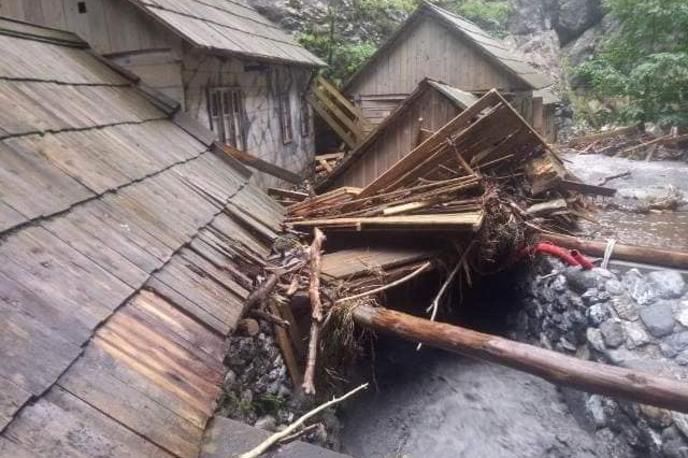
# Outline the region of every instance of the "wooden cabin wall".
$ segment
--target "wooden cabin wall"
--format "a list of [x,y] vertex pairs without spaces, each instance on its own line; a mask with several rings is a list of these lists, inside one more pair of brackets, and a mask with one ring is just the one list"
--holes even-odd
[[[214,87],[235,87],[241,89],[244,97],[244,133],[246,140],[246,151],[250,154],[294,172],[301,173],[311,166],[315,153],[313,129],[313,116],[309,106],[309,127],[307,136],[302,136],[301,127],[301,98],[311,78],[310,70],[304,68],[253,62],[231,57],[221,58],[201,53],[186,52],[184,56],[182,74],[185,90],[185,101],[186,111],[205,126],[210,127],[208,107],[208,89]],[[283,141],[280,120],[280,105],[279,96],[284,93],[289,95],[293,140],[287,144]],[[264,187],[284,184],[273,177],[257,172],[253,175],[257,184]]]
[[484,91],[495,88],[505,91],[525,89],[524,85],[486,58],[471,45],[467,44],[441,23],[427,18],[421,18],[418,23],[406,32],[406,36],[399,37],[399,41],[380,57],[375,64],[348,89],[348,94],[356,100],[369,96],[392,95],[409,95],[416,87],[426,76],[466,91]]
[[[434,131],[438,130],[460,113],[460,109],[443,95],[433,89],[428,89],[407,107],[403,107],[404,113],[385,128],[383,133],[367,147],[361,151],[361,154],[348,169],[339,176],[331,187],[348,186],[362,187],[367,185],[407,154],[416,146],[420,127]],[[418,121],[422,117],[422,124]]]
[[179,46],[181,40],[162,26],[155,23],[137,8],[124,0],[89,0],[85,2],[86,12],[79,12],[79,0],[1,0],[0,5],[0,15],[40,25],[71,31],[90,44],[93,49],[100,54],[120,53],[144,50],[174,48]]
[[379,96],[366,96],[360,97],[357,103],[365,118],[371,123],[376,126],[378,125],[402,103],[405,99],[407,95],[381,95]]

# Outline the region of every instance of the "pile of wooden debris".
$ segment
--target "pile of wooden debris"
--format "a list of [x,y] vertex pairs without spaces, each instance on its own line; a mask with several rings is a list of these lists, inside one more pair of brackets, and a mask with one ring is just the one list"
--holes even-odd
[[654,132],[644,130],[640,124],[623,127],[599,132],[575,138],[569,141],[566,146],[576,150],[581,154],[603,154],[609,156],[648,161],[655,159],[671,159],[678,160],[686,158],[688,147],[688,134],[681,134],[673,127],[667,135],[661,130]]

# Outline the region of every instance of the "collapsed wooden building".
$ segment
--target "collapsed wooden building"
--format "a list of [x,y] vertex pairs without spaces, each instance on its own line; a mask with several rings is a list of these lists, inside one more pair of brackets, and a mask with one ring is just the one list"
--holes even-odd
[[217,148],[212,132],[178,114],[180,108],[159,97],[89,50],[84,42],[70,33],[0,19],[0,99],[4,108],[0,113],[0,392],[0,457],[64,456],[197,457],[224,375],[224,338],[235,327],[279,228],[283,210],[249,181],[251,173]]
[[[312,111],[305,99],[315,73],[324,63],[246,3],[233,1],[169,0],[101,0],[82,2],[67,0],[38,1],[34,0],[7,0],[0,2],[0,15],[31,23],[73,32],[90,44],[95,51],[137,75],[148,86],[156,89],[181,105],[190,116],[217,133],[219,140],[272,164],[297,174],[301,173],[311,164],[314,154],[314,140]],[[278,183],[274,177],[258,173],[252,178],[263,186]]]
[[492,89],[497,89],[510,101],[533,127],[549,141],[556,140],[556,130],[554,122],[554,109],[558,100],[551,89],[552,81],[501,42],[468,20],[428,2],[424,2],[349,80],[343,87],[343,91],[362,110],[364,117],[374,124],[379,124],[416,89],[417,85],[425,78],[432,78],[464,91],[480,96]]

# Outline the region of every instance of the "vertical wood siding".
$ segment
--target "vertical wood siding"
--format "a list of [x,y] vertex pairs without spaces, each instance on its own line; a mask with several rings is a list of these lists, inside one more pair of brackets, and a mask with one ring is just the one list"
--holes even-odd
[[466,91],[485,91],[494,88],[504,91],[524,89],[523,83],[517,81],[506,72],[491,62],[472,46],[467,44],[442,24],[427,18],[423,18],[405,34],[399,38],[397,43],[378,59],[377,63],[350,88],[349,93],[356,99],[373,95],[410,94],[422,79],[429,77]]
[[[345,186],[364,187],[387,170],[396,162],[407,154],[415,147],[420,127],[434,131],[438,130],[462,111],[442,94],[432,88],[428,89],[410,104],[401,108],[405,112],[390,124],[386,126],[383,133],[362,151],[358,159],[344,172],[335,181],[332,187]],[[422,123],[418,122],[422,117]]]

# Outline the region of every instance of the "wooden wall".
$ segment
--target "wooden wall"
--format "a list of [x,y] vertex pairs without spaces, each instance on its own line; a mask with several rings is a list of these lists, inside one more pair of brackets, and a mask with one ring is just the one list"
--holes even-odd
[[85,0],[86,12],[80,14],[77,0],[1,0],[0,5],[0,15],[9,17],[36,24],[71,31],[86,41],[100,54],[118,53],[154,49],[159,49],[179,47],[180,41],[176,36],[145,16],[145,14],[125,0]]
[[427,18],[422,18],[409,30],[368,69],[347,91],[355,99],[373,95],[410,94],[425,77],[435,79],[466,91],[484,91],[495,88],[505,91],[525,89],[524,85],[486,58],[472,46],[457,38],[456,34],[438,21]]
[[[244,95],[245,115],[245,131],[248,153],[297,173],[301,172],[311,165],[315,154],[313,127],[311,113],[309,134],[306,138],[302,136],[300,126],[301,120],[300,99],[310,80],[310,70],[297,67],[278,65],[259,64],[234,58],[219,58],[206,54],[189,52],[184,55],[182,76],[185,89],[185,103],[187,112],[206,126],[210,127],[207,102],[207,88],[212,87],[237,87],[242,89]],[[289,93],[293,136],[293,141],[287,144],[283,142],[280,124],[279,95],[285,92]],[[260,186],[270,186],[280,184],[275,178],[257,172],[255,180]]]
[[[353,186],[362,187],[370,183],[413,149],[416,145],[420,127],[434,131],[438,130],[462,111],[441,93],[432,88],[428,88],[412,102],[399,110],[404,110],[388,124],[376,139],[359,151],[361,154],[346,171],[336,179],[331,187],[346,186]],[[421,117],[423,122],[418,122]]]

